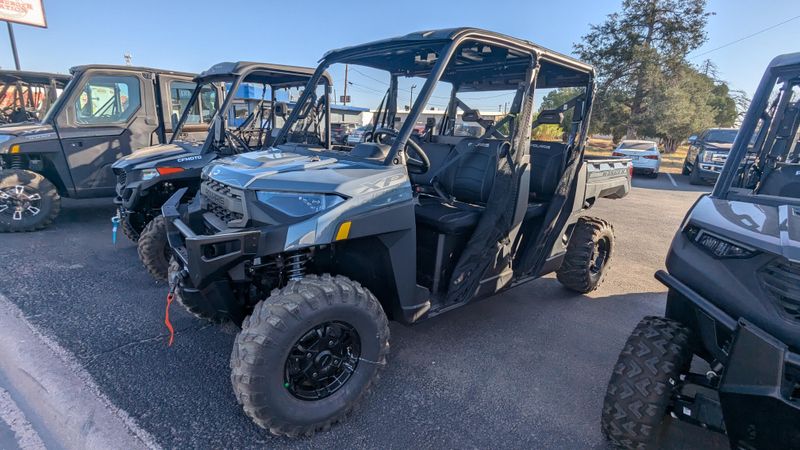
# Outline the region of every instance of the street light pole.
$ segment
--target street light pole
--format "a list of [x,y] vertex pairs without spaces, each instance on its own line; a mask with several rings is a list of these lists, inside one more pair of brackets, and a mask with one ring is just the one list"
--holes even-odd
[[410,96],[409,107],[409,111],[412,107],[413,103],[413,90],[417,87],[416,85],[412,85],[410,89]]
[[347,63],[345,66],[344,87],[343,104],[345,107],[347,104],[347,96],[348,76],[349,66]]

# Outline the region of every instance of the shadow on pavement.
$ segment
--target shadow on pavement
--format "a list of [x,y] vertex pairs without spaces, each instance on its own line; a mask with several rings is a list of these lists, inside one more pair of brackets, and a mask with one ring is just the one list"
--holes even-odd
[[[689,182],[689,177],[677,174],[670,174],[662,173],[656,178],[650,178],[643,176],[634,175],[632,183],[634,188],[649,189],[692,192],[701,192],[706,193],[711,192],[713,185],[691,185]],[[670,179],[674,180],[674,186]]]

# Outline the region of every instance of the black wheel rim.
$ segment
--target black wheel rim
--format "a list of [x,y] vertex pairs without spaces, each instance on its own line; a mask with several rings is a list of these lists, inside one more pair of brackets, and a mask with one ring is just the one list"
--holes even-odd
[[600,273],[608,260],[610,252],[610,241],[606,238],[601,238],[595,245],[594,255],[590,267],[590,271],[594,276]]
[[347,382],[356,370],[360,356],[361,342],[357,331],[349,324],[338,321],[330,321],[316,326],[305,333],[292,347],[285,363],[284,386],[293,396],[303,400],[320,400],[333,394]]
[[14,185],[16,186],[7,187],[0,190],[0,214],[10,215],[13,221],[21,221],[26,216],[37,216],[41,211],[41,204],[42,196],[35,190],[23,185]]

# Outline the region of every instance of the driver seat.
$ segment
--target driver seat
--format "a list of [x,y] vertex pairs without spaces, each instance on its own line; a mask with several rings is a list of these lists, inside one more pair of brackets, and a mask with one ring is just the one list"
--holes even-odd
[[471,233],[476,226],[485,207],[492,189],[501,154],[507,147],[507,142],[503,140],[492,140],[464,139],[457,145],[453,158],[460,158],[448,166],[436,177],[439,181],[439,187],[446,195],[455,201],[449,202],[441,198],[421,196],[415,210],[417,223],[421,224],[436,231],[437,233],[450,235]]

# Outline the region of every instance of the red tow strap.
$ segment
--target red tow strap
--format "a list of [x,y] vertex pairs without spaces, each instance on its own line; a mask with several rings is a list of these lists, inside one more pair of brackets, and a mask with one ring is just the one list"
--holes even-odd
[[174,330],[170,320],[169,314],[170,306],[174,298],[174,294],[171,290],[166,297],[166,301],[165,318],[164,322],[170,333],[168,345],[169,346],[173,345],[174,335]]

